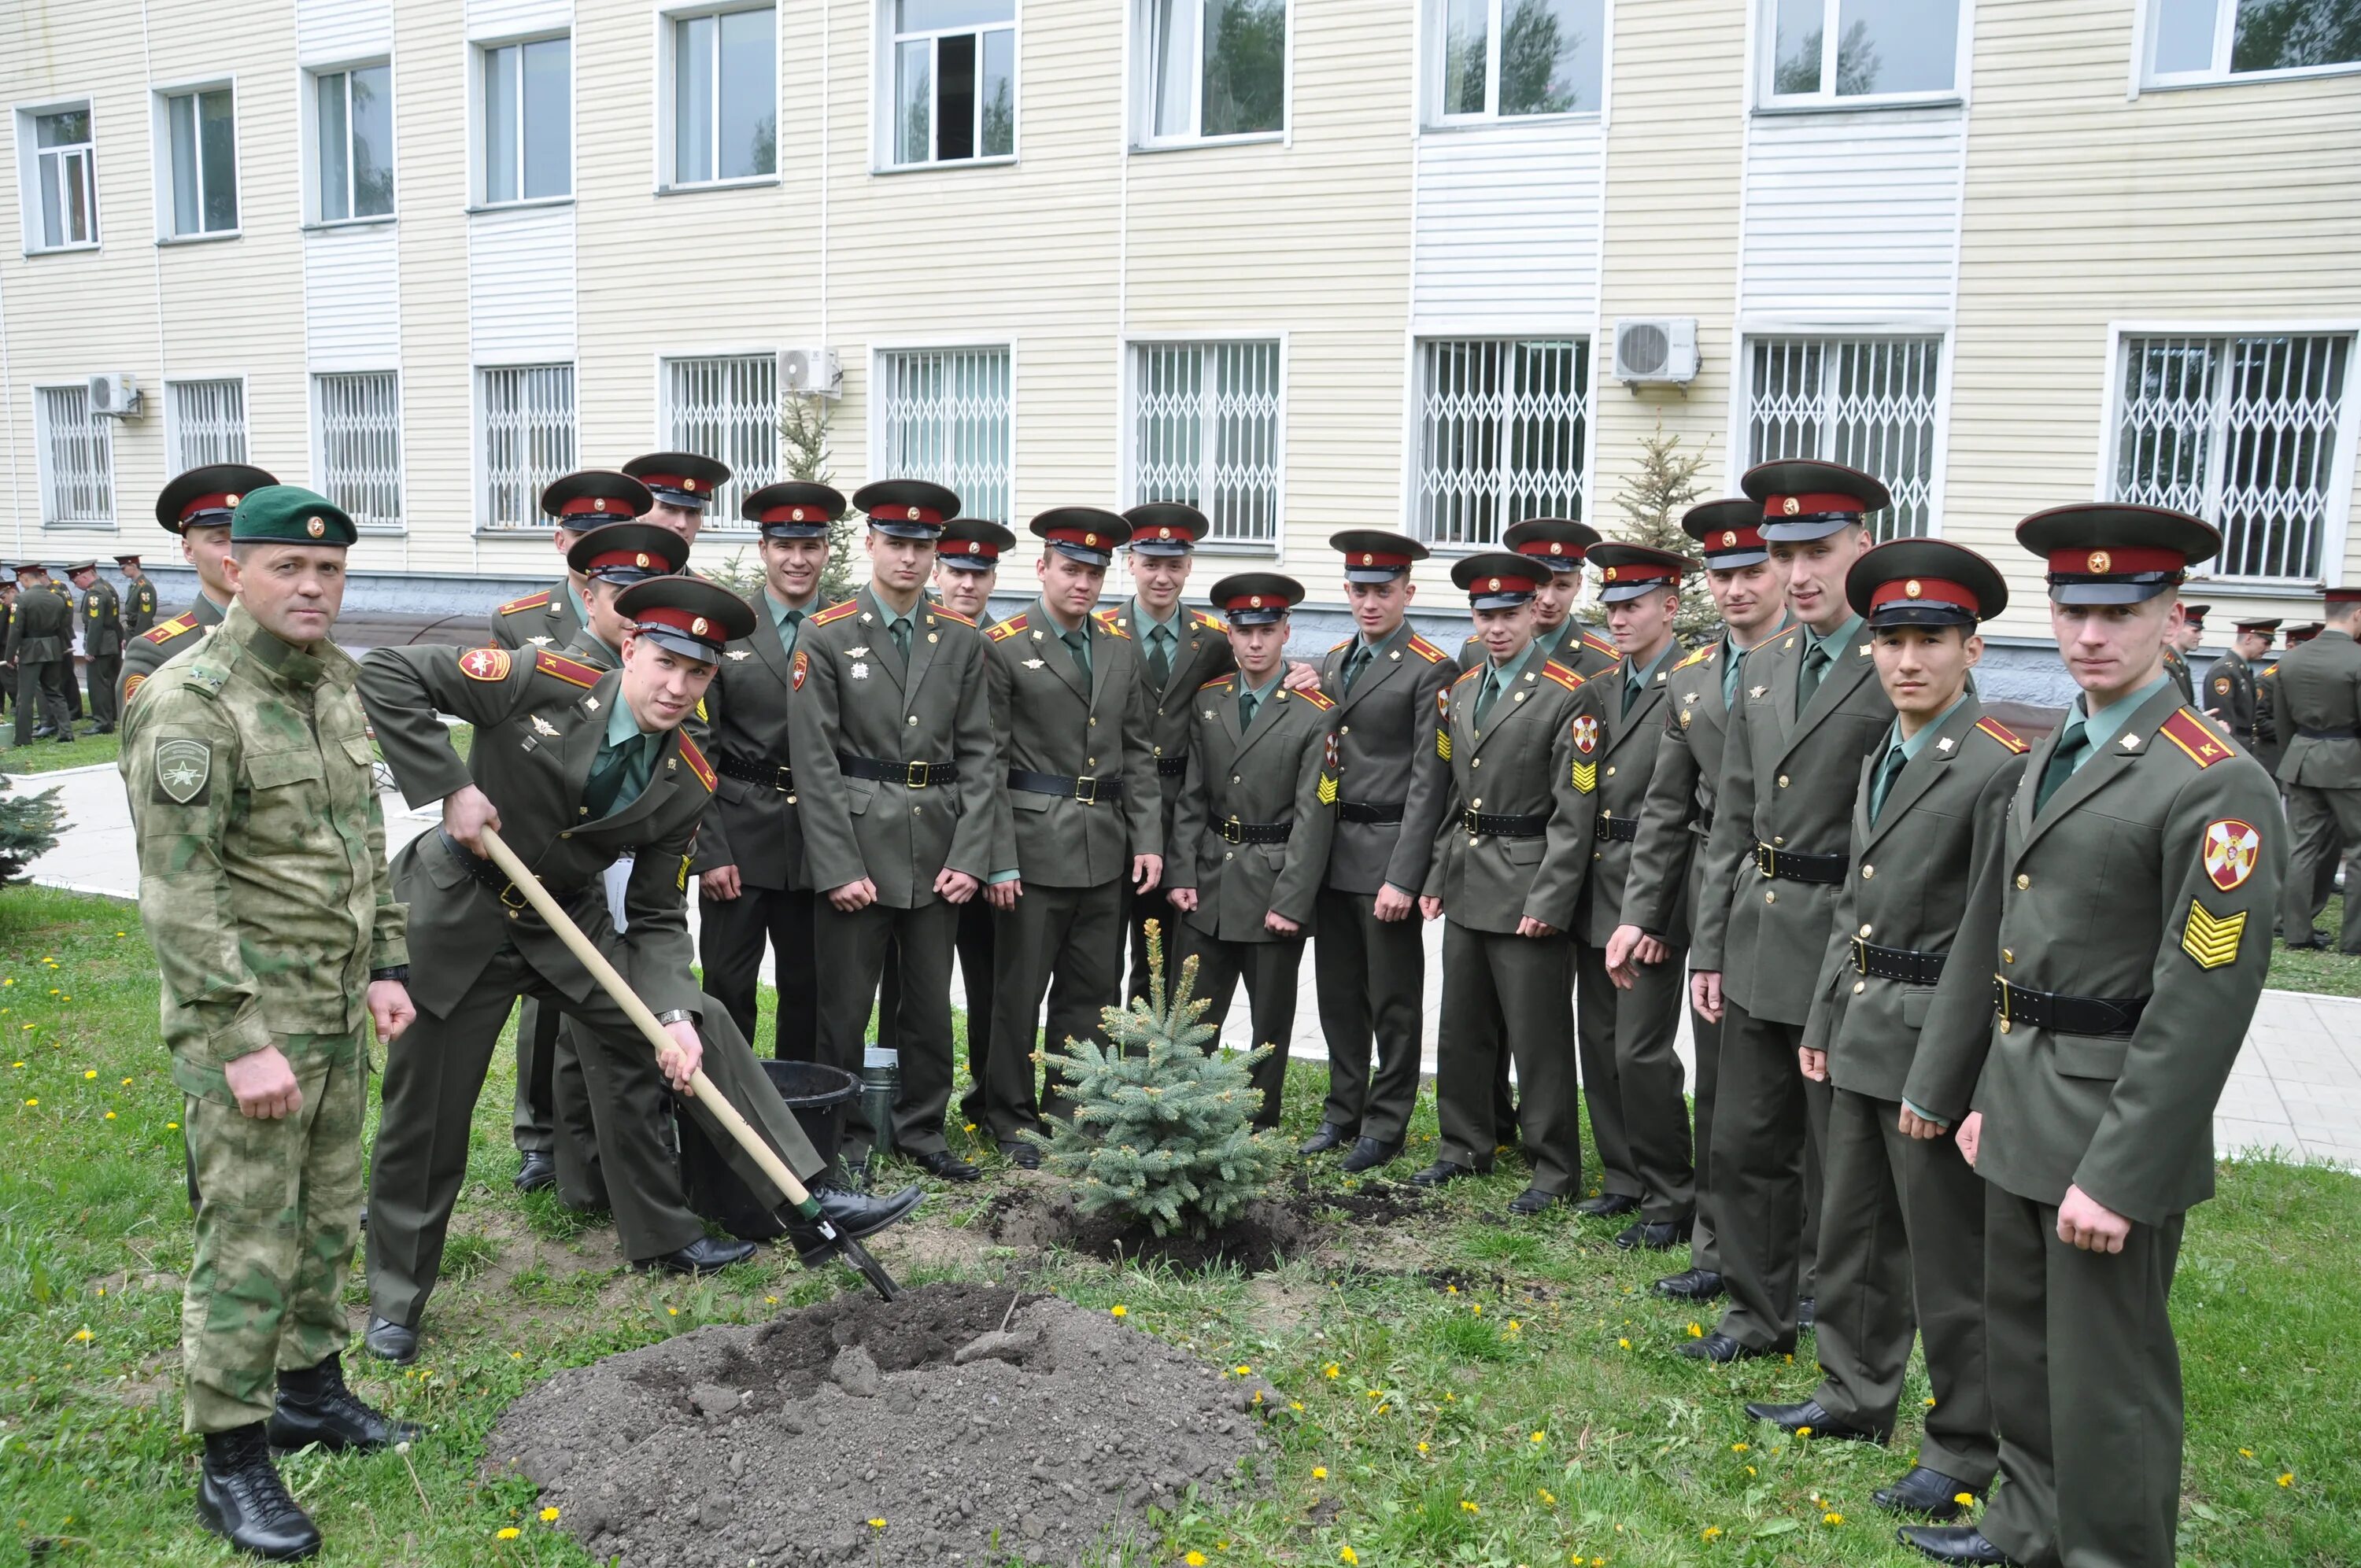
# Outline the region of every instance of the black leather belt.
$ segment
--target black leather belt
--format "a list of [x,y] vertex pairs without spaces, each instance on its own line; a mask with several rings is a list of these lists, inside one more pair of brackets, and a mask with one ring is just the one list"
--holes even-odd
[[725,776],[753,784],[774,788],[781,794],[793,794],[795,790],[791,767],[750,762],[723,753],[716,759],[717,771]]
[[1929,987],[1939,981],[1947,954],[1878,946],[1855,937],[1852,943],[1856,969],[1862,975]]
[[[435,830],[451,856],[478,882],[494,893],[502,905],[515,915],[530,908],[529,901],[521,888],[513,883],[488,858],[477,855],[440,828]],[[561,904],[579,890],[566,890],[551,885],[544,878],[544,886]]]
[[838,760],[841,773],[848,777],[884,782],[899,782],[912,790],[948,784],[957,779],[956,764],[947,762],[901,762],[839,752]]
[[1225,841],[1235,845],[1282,843],[1292,834],[1292,821],[1267,824],[1245,823],[1233,818],[1213,825],[1213,828]]
[[1407,804],[1400,802],[1385,804],[1340,801],[1337,807],[1338,819],[1343,822],[1365,824],[1398,824],[1404,820]]
[[2361,738],[2361,731],[2350,727],[2343,728],[2312,728],[2298,725],[2297,733],[2300,738],[2353,740]]
[[1790,850],[1758,842],[1754,848],[1754,862],[1763,877],[1821,884],[1836,884],[1843,883],[1849,861],[1846,855]]
[[1621,842],[1635,842],[1639,833],[1639,820],[1633,817],[1619,818],[1601,817],[1595,821],[1595,838],[1600,841]]
[[1461,826],[1464,831],[1474,835],[1508,838],[1533,838],[1544,836],[1550,817],[1545,814],[1488,814],[1469,809],[1463,812]]
[[1156,761],[1157,772],[1159,778],[1178,778],[1185,775],[1188,758],[1185,752],[1178,756],[1159,756]]
[[1071,797],[1083,806],[1120,799],[1125,793],[1124,780],[1115,777],[1102,778],[1072,777],[1011,769],[1008,774],[1008,787],[1021,791],[1060,797]]
[[2019,1024],[2057,1033],[2098,1036],[2133,1035],[2148,999],[2145,997],[2108,999],[2037,992],[2011,984],[2002,975],[1993,975],[1999,1015],[2004,1032]]

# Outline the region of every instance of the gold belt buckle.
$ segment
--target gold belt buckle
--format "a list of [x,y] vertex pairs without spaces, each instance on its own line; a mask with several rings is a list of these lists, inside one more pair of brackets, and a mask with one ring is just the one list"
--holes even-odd
[[1866,956],[1867,944],[1864,938],[1857,936],[1851,939],[1857,971],[1865,976],[1869,975]]
[[1996,972],[1993,977],[1999,988],[1999,1024],[2002,1034],[2006,1034],[2011,1031],[2013,1020],[2010,1014],[2010,984],[2004,977]]
[[1098,779],[1094,777],[1077,777],[1074,781],[1073,797],[1079,805],[1091,806],[1097,804]]
[[1224,840],[1234,845],[1243,845],[1245,841],[1242,821],[1234,817],[1220,824],[1220,832]]
[[530,900],[519,885],[511,882],[498,894],[499,901],[503,906],[512,911],[520,912],[530,906]]
[[1776,851],[1771,847],[1758,841],[1755,846],[1755,861],[1759,874],[1764,878],[1772,878],[1775,876]]
[[918,790],[928,787],[928,774],[931,764],[922,762],[906,763],[906,788],[912,790]]

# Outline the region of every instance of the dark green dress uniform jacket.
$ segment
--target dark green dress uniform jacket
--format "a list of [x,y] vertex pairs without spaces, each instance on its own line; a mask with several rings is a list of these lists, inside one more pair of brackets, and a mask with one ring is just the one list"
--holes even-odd
[[[2214,1166],[2213,1111],[2265,983],[2287,843],[2271,780],[2167,685],[2140,706],[2115,738],[2065,781],[2037,817],[2034,798],[2058,737],[2032,751],[2011,806],[2002,862],[1975,890],[1935,1006],[1965,1008],[1981,1026],[1928,1028],[1903,1092],[1911,1104],[1955,1124],[1971,1105],[1985,1113],[1976,1169],[1985,1179],[2026,1201],[2055,1207],[2072,1184],[2114,1212],[2155,1225],[2212,1195]],[[1995,1016],[1993,975],[2032,990],[2147,1003],[2130,1036],[2078,1036]]]
[[1639,835],[1631,850],[1623,896],[1623,919],[1677,948],[1688,945],[1702,876],[1704,847],[1711,830],[1727,736],[1728,712],[1723,701],[1721,658],[1727,634],[1681,657],[1671,666],[1663,716],[1664,734],[1657,749],[1641,814]]
[[68,657],[75,621],[71,602],[42,587],[30,587],[20,592],[15,616],[10,622],[5,657],[26,663],[45,663]]
[[2256,716],[2256,670],[2234,650],[2216,662],[2209,674],[2204,700],[2199,705],[2229,725],[2234,738],[2251,751],[2256,748],[2257,729]]
[[[1571,617],[1557,629],[1554,641],[1542,641],[1550,634],[1542,632],[1540,653],[1587,680],[1613,665],[1620,656],[1615,643],[1584,627],[1577,619]],[[1471,635],[1464,641],[1457,661],[1461,671],[1480,668],[1489,658],[1481,638]]]
[[[1193,928],[1224,942],[1259,943],[1280,939],[1263,925],[1266,914],[1276,913],[1312,933],[1315,899],[1326,869],[1334,826],[1337,781],[1332,766],[1334,705],[1321,693],[1276,691],[1260,705],[1251,727],[1240,732],[1238,676],[1234,673],[1205,684],[1193,696],[1187,774],[1166,866],[1166,886],[1199,890],[1198,908],[1187,918]],[[1233,843],[1222,834],[1224,824],[1270,825],[1290,823],[1289,837],[1278,843]]]
[[[2283,752],[2275,776],[2283,783],[2322,789],[2361,789],[2361,642],[2333,628],[2282,655],[2278,665],[2276,718]],[[2338,734],[2310,734],[2306,731],[2342,731]]]
[[[869,877],[883,906],[908,910],[938,902],[934,880],[946,868],[983,879],[992,872],[994,806],[1003,779],[995,777],[983,639],[971,620],[924,601],[913,609],[911,647],[906,664],[888,632],[890,612],[865,587],[858,597],[811,618],[796,642],[789,718],[808,873],[815,888],[832,889]],[[903,777],[884,780],[845,776],[840,757],[880,760],[905,769]],[[928,763],[951,763],[952,782],[910,787],[907,770]]]
[[[384,757],[412,804],[437,800],[473,782],[500,807],[501,839],[531,868],[584,932],[611,954],[620,948],[624,978],[653,1012],[703,1012],[685,911],[692,844],[713,794],[715,774],[697,746],[677,729],[662,738],[649,784],[634,800],[605,817],[590,820],[577,805],[620,694],[621,676],[550,652],[412,646],[374,649],[364,661],[360,689]],[[540,973],[575,1001],[589,997],[598,983],[530,907],[511,907],[476,879],[459,850],[432,831],[410,842],[396,860],[396,879],[411,896],[411,991],[422,1011],[445,1015],[467,994],[490,958],[511,939]],[[614,936],[602,876],[609,864],[631,850],[637,853],[622,900],[629,935]],[[470,757],[463,762],[451,746],[437,712],[458,716],[476,727]]]
[[[1465,672],[1442,699],[1446,720],[1437,741],[1452,767],[1453,795],[1438,833],[1423,895],[1440,897],[1449,920],[1471,930],[1511,935],[1528,915],[1560,932],[1570,931],[1588,868],[1595,817],[1591,798],[1576,784],[1573,725],[1582,678],[1563,664],[1536,659],[1528,663],[1515,688],[1497,697],[1479,733],[1472,713],[1485,665]],[[1548,817],[1543,836],[1514,837],[1468,833],[1463,822],[1467,813]]]
[[2279,687],[2279,657],[2264,666],[2256,675],[2256,736],[2255,753],[2257,760],[2276,780],[2283,754],[2285,736],[2293,732],[2282,716]]
[[2194,676],[2186,660],[2177,649],[2166,648],[2163,653],[2165,672],[2179,691],[2184,704],[2193,703],[2195,699]]
[[[996,749],[993,780],[999,790],[993,872],[1017,871],[1022,881],[1049,886],[1093,887],[1127,879],[1133,856],[1163,853],[1160,804],[1148,703],[1137,645],[1104,620],[1085,617],[1093,668],[1084,673],[1038,600],[1031,608],[994,625],[985,633],[992,725]],[[1122,794],[1090,801],[1005,786],[1012,769],[1072,779],[1120,780]]]
[[793,671],[760,589],[749,598],[756,612],[756,628],[748,638],[728,643],[705,697],[712,757],[782,770],[773,784],[753,783],[724,773],[717,777],[716,800],[699,830],[694,874],[735,865],[745,886],[774,890],[807,889],[812,885],[806,870],[799,789],[792,774],[789,716],[793,688]]
[[562,651],[584,630],[582,620],[574,609],[569,578],[561,577],[552,587],[501,604],[492,612],[489,622],[489,635],[495,645],[511,650],[528,646]]
[[1692,970],[1722,972],[1725,994],[1756,1018],[1795,1025],[1806,1022],[1833,916],[1837,885],[1762,876],[1755,862],[1756,846],[1843,857],[1863,759],[1881,747],[1894,713],[1875,675],[1869,634],[1860,630],[1852,645],[1839,650],[1807,707],[1797,709],[1798,678],[1807,634],[1797,626],[1750,650],[1741,674],[1691,949]]
[[111,658],[120,653],[125,641],[120,600],[114,587],[102,577],[94,580],[93,586],[82,595],[78,609],[83,653],[91,659]]
[[158,612],[158,595],[153,581],[143,577],[137,581],[127,581],[121,596],[123,633],[126,641],[150,630],[156,622]]
[[120,703],[126,706],[143,683],[168,661],[197,643],[207,630],[220,624],[225,613],[201,591],[191,609],[164,620],[125,644],[117,685]]
[[[1230,673],[1235,667],[1224,621],[1209,612],[1182,607],[1177,611],[1180,623],[1180,640],[1163,689],[1155,691],[1135,612],[1136,601],[1128,597],[1116,608],[1093,613],[1094,620],[1132,639],[1141,663],[1141,686],[1148,705],[1150,744],[1159,762],[1184,758],[1194,715],[1193,694],[1206,682]],[[1182,774],[1159,769],[1163,839],[1170,839],[1183,785]]]
[[1461,672],[1450,655],[1403,623],[1377,651],[1348,690],[1344,680],[1344,665],[1357,636],[1331,648],[1322,669],[1323,691],[1334,702],[1340,802],[1403,808],[1397,823],[1336,822],[1324,885],[1343,892],[1373,897],[1387,883],[1414,896],[1424,883],[1451,785],[1449,768],[1438,752],[1435,735],[1443,720],[1441,696]]
[[[1620,659],[1599,674],[1587,678],[1580,696],[1576,722],[1587,716],[1593,727],[1576,737],[1576,763],[1594,770],[1579,776],[1593,781],[1592,797],[1598,819],[1593,832],[1608,832],[1610,821],[1635,821],[1642,816],[1665,728],[1664,721],[1675,660],[1668,656],[1667,663],[1637,695],[1628,710],[1623,707],[1627,667]],[[1626,892],[1635,839],[1595,839],[1589,849],[1592,862],[1572,930],[1577,940],[1603,948],[1617,927],[1624,922]],[[1591,737],[1591,750],[1585,753],[1580,743],[1585,734]]]
[[[1864,759],[1851,828],[1851,874],[1840,887],[1826,956],[1805,1036],[1806,1047],[1828,1051],[1830,1080],[1839,1089],[1883,1102],[1899,1102],[1937,988],[1865,974],[1857,960],[1856,942],[1932,954],[1952,954],[1971,890],[1979,877],[1994,874],[2003,852],[2006,813],[2022,773],[2027,743],[1986,716],[1971,693],[1938,724],[1931,740],[1897,774],[1873,825],[1868,813],[1872,781],[1884,761],[1882,753]],[[1982,955],[1972,952],[1948,958],[1981,978],[1989,967]],[[1980,1032],[1988,1023],[1977,1019],[1967,1025]]]

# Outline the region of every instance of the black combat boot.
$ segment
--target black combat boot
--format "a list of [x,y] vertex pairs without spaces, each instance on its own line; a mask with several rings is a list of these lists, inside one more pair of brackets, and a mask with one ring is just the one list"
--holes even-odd
[[201,1522],[239,1549],[269,1561],[292,1561],[312,1557],[321,1547],[321,1535],[313,1521],[287,1491],[270,1459],[264,1424],[257,1422],[225,1431],[205,1434],[197,1507]]
[[333,1354],[312,1369],[280,1372],[276,1407],[267,1427],[270,1444],[285,1452],[316,1443],[330,1451],[375,1451],[420,1437],[424,1430],[415,1424],[390,1420],[355,1395],[343,1379],[340,1356]]

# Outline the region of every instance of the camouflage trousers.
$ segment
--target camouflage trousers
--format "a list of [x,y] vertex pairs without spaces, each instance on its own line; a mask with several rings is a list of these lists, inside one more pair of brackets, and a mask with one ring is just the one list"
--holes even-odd
[[365,1041],[357,1034],[287,1036],[277,1042],[294,1068],[303,1102],[295,1113],[280,1120],[248,1118],[227,1098],[187,1096],[184,1132],[197,1190],[194,1257],[183,1298],[184,1430],[201,1433],[225,1431],[266,1420],[272,1411],[277,1372],[312,1367],[343,1349],[350,1333],[341,1297],[357,1242],[358,1212],[364,1193],[362,1138],[367,1100]]

